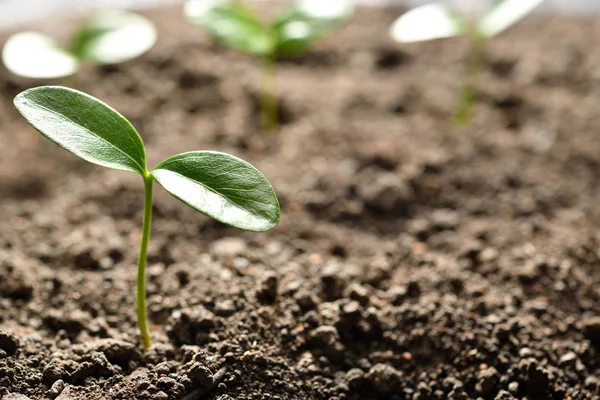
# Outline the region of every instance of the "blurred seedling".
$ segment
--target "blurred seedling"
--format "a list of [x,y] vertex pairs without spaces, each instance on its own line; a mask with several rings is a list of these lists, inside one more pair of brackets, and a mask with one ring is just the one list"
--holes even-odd
[[458,104],[454,112],[453,121],[458,125],[465,125],[469,123],[472,117],[472,109],[476,98],[478,78],[482,70],[485,44],[486,40],[501,33],[524,17],[545,0],[508,0],[500,1],[480,0],[452,0],[445,4],[439,3],[420,6],[413,9],[400,16],[391,26],[390,33],[393,39],[402,43],[423,41],[465,35],[470,39],[471,47],[466,76]]
[[220,44],[245,53],[261,58],[263,66],[262,77],[262,89],[260,94],[261,116],[261,125],[264,132],[274,131],[279,124],[278,117],[276,78],[276,64],[278,59],[300,55],[308,51],[314,43],[337,31],[349,20],[353,13],[352,3],[348,0],[299,0],[268,21],[262,19],[260,15],[241,1],[229,0],[190,0],[185,5],[185,14],[192,22]]
[[14,101],[16,107],[29,123],[45,137],[82,159],[105,167],[137,173],[144,179],[144,209],[141,242],[138,261],[136,307],[142,345],[145,351],[151,346],[151,340],[147,316],[145,275],[152,216],[153,186],[154,180],[175,197],[196,210],[225,224],[249,231],[267,231],[276,225],[280,217],[280,207],[272,186],[260,172],[247,162],[228,154],[212,151],[195,151],[179,154],[166,159],[151,170],[147,170],[145,149],[142,139],[130,122],[115,110],[99,100],[76,90],[58,86],[43,86],[27,90],[17,95]]
[[56,40],[41,33],[29,31],[17,33],[9,38],[5,44],[2,54],[2,60],[7,69],[17,75],[28,78],[45,79],[67,78],[69,86],[75,86],[75,77],[82,64],[87,63],[98,65],[116,64],[130,60],[144,53],[154,45],[157,35],[154,25],[147,19],[139,15],[123,11],[104,11],[87,20],[73,35],[67,47],[61,47]]

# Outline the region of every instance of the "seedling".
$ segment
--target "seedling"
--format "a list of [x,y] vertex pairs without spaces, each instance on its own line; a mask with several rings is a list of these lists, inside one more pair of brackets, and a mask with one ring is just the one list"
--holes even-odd
[[149,50],[154,44],[156,40],[156,31],[152,23],[142,16],[122,11],[112,11],[99,14],[86,21],[80,29],[72,36],[69,47],[63,48],[52,38],[40,33],[27,31],[18,33],[10,37],[4,47],[2,54],[2,60],[7,69],[17,75],[29,78],[51,79],[75,76],[82,64],[87,62],[97,65],[114,64],[124,62],[134,58]]
[[276,88],[276,61],[280,58],[300,55],[308,50],[314,43],[339,29],[352,16],[353,8],[349,0],[300,0],[269,21],[262,20],[260,16],[240,1],[230,0],[191,0],[185,4],[185,14],[195,24],[218,42],[233,49],[261,58],[263,64],[261,100],[261,122],[264,132],[273,131],[278,126],[278,118]]
[[249,231],[267,231],[276,225],[280,217],[279,203],[272,187],[266,178],[250,164],[234,156],[214,151],[195,151],[179,154],[166,159],[150,171],[147,167],[143,141],[131,123],[115,110],[99,100],[76,90],[58,86],[43,86],[27,90],[17,95],[14,101],[16,108],[34,128],[51,141],[89,162],[110,168],[138,173],[142,176],[144,184],[144,211],[141,242],[138,261],[136,306],[138,322],[143,348],[148,349],[151,343],[147,317],[145,276],[152,215],[153,181],[157,182],[171,194],[194,209],[225,224]]
[[460,97],[458,105],[453,116],[454,122],[460,125],[465,125],[470,122],[472,115],[472,107],[476,99],[477,81],[483,65],[483,55],[486,40],[502,32],[524,17],[545,0],[514,0],[494,1],[491,8],[489,0],[451,0],[453,7],[449,7],[443,4],[429,4],[412,9],[397,19],[390,28],[390,34],[397,42],[415,42],[466,35],[470,38],[471,46],[471,52],[468,63],[467,74]]

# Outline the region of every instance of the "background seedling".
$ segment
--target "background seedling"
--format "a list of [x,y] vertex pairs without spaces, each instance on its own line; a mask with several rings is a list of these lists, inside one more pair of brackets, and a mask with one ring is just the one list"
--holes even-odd
[[278,121],[276,86],[276,62],[278,58],[296,56],[305,52],[317,41],[339,29],[352,16],[353,8],[349,0],[302,0],[296,2],[270,21],[265,21],[255,12],[240,1],[228,0],[191,0],[185,4],[185,14],[192,22],[221,44],[229,47],[261,58],[263,63],[263,79],[261,95],[261,123],[264,131],[270,131],[276,128]]
[[397,19],[390,28],[390,34],[397,42],[414,42],[445,38],[461,35],[467,35],[471,42],[471,52],[468,63],[467,74],[458,105],[453,116],[454,122],[460,125],[469,124],[472,114],[472,107],[476,98],[477,80],[482,68],[484,47],[487,39],[502,32],[524,17],[545,0],[508,0],[500,1],[478,0],[450,0],[448,5],[442,4],[431,4],[418,7],[409,11]]
[[4,47],[2,54],[3,64],[13,73],[24,77],[48,79],[74,76],[79,69],[81,64],[87,62],[99,65],[120,63],[134,58],[145,52],[153,46],[156,40],[156,31],[152,23],[142,16],[122,11],[112,11],[99,14],[86,21],[71,39],[69,47],[62,48],[54,39],[38,32],[20,32],[10,37]]
[[259,171],[247,162],[228,154],[211,151],[195,151],[179,154],[166,159],[149,172],[146,166],[146,157],[143,141],[133,126],[119,113],[104,103],[84,93],[69,88],[53,86],[43,86],[27,90],[17,95],[14,101],[16,107],[31,125],[48,139],[74,154],[92,163],[111,168],[138,173],[142,176],[145,190],[144,211],[141,242],[138,261],[137,290],[136,302],[138,322],[143,348],[147,349],[151,344],[146,307],[145,273],[152,215],[152,189],[154,180],[175,197],[200,212],[228,225],[251,231],[266,231],[276,225],[280,217],[279,203],[271,185]]

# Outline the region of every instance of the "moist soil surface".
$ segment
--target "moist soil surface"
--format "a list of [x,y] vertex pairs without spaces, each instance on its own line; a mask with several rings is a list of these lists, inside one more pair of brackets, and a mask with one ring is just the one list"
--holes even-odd
[[[571,17],[533,16],[489,43],[472,124],[460,130],[449,123],[465,67],[469,44],[461,39],[400,46],[387,39],[387,28],[400,9],[362,10],[343,32],[302,57],[279,63],[280,128],[275,134],[260,134],[257,100],[261,81],[258,61],[214,45],[171,8],[147,13],[160,27],[160,41],[147,55],[126,64],[102,68],[84,67],[76,86],[109,103],[133,122],[146,142],[149,166],[176,152],[203,149],[226,151],[252,162],[272,181],[282,206],[282,221],[272,232],[258,234],[244,232],[213,222],[157,188],[148,272],[148,299],[154,345],[144,354],[139,347],[134,303],[135,265],[141,230],[143,185],[139,176],[89,165],[42,138],[13,110],[12,97],[35,83],[0,71],[0,398],[14,400],[293,399],[599,399],[600,390],[600,206],[600,27],[595,20]],[[57,20],[42,26],[49,33],[67,35],[73,21]]]

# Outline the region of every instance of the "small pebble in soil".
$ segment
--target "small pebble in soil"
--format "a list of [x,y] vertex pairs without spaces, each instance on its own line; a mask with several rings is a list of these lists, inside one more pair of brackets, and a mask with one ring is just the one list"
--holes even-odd
[[213,385],[213,375],[209,368],[205,366],[202,362],[202,357],[200,354],[196,354],[190,362],[185,365],[185,375],[196,385],[207,387]]
[[312,342],[317,346],[322,347],[326,347],[331,346],[339,340],[339,334],[337,330],[334,326],[328,326],[324,325],[317,328],[311,332],[310,337]]
[[367,378],[377,393],[389,395],[396,393],[399,393],[403,385],[403,374],[390,365],[380,363],[373,366],[369,371],[367,375]]
[[247,249],[247,244],[243,239],[234,237],[227,237],[217,240],[212,243],[211,248],[212,253],[220,257],[230,257],[244,254]]
[[569,352],[560,357],[559,362],[559,366],[561,367],[565,367],[575,365],[577,359],[577,355],[573,352]]
[[232,299],[228,299],[224,300],[221,300],[216,303],[214,311],[216,315],[220,316],[225,317],[232,315],[236,312],[236,308],[234,303]]
[[164,375],[168,375],[170,372],[170,368],[168,362],[164,362],[160,363],[154,367],[154,372],[159,376]]
[[347,291],[348,293],[348,297],[359,302],[363,307],[369,303],[369,293],[368,289],[358,283],[354,283],[348,287]]
[[65,388],[65,384],[63,380],[59,379],[53,383],[48,392],[48,398],[49,396],[52,400],[53,399],[59,396],[64,389]]
[[277,297],[278,291],[278,284],[279,280],[277,275],[274,273],[269,273],[264,277],[263,277],[259,285],[256,296],[262,302],[266,304],[272,304]]

